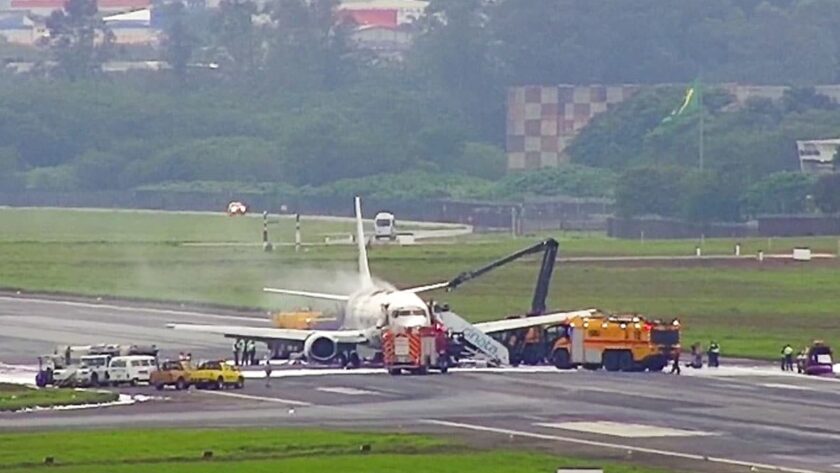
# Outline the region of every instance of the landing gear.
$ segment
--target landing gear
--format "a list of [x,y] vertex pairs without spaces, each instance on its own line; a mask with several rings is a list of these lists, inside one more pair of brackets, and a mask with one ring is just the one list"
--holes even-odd
[[340,366],[344,369],[358,369],[361,365],[361,358],[357,352],[353,351],[345,352],[339,354],[336,359]]

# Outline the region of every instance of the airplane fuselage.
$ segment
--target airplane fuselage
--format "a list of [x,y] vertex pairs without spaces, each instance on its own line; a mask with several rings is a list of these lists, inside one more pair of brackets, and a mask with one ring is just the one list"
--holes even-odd
[[377,288],[368,288],[357,291],[350,296],[345,307],[345,313],[342,328],[350,330],[363,330],[379,328],[389,325],[396,325],[404,327],[410,327],[426,325],[430,322],[429,310],[425,302],[416,294],[412,292]]

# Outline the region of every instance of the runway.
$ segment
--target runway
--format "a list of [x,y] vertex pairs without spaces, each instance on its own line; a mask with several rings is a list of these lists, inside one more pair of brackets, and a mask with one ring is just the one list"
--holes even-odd
[[[560,371],[549,368],[486,371],[463,370],[445,375],[391,377],[377,370],[337,373],[279,373],[268,388],[257,372],[251,374],[244,390],[179,392],[167,390],[162,393],[167,399],[133,406],[83,411],[0,414],[0,430],[142,426],[296,426],[442,433],[471,442],[517,448],[521,445],[559,453],[622,459],[692,471],[746,471],[750,468],[804,473],[840,471],[840,382],[835,379],[818,379],[780,373],[772,367],[724,366],[718,370],[684,370],[684,375]],[[162,327],[168,321],[213,323],[213,317],[233,317],[237,315],[84,305],[0,298],[0,362],[34,356],[58,343],[88,343],[107,340],[158,344],[167,350],[187,342],[195,353],[225,355],[230,345],[217,337],[175,332]],[[146,386],[122,391],[161,394]],[[244,321],[259,325],[259,316]]]

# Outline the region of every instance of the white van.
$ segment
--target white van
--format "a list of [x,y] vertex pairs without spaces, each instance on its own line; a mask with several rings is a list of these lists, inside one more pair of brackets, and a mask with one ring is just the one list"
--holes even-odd
[[135,355],[137,356],[120,356],[112,358],[108,366],[108,376],[113,385],[118,385],[122,383],[128,383],[135,385],[140,382],[149,382],[151,372],[157,368],[157,362],[156,358],[149,356]]
[[388,212],[380,212],[376,214],[374,221],[374,234],[376,239],[384,239],[395,240],[397,236],[396,223],[394,215]]

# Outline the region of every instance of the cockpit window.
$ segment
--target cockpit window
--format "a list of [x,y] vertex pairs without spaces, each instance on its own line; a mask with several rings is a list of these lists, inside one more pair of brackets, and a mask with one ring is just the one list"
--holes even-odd
[[426,316],[425,310],[417,308],[411,309],[400,309],[393,312],[394,317],[407,316]]

